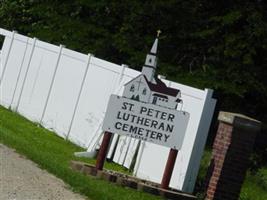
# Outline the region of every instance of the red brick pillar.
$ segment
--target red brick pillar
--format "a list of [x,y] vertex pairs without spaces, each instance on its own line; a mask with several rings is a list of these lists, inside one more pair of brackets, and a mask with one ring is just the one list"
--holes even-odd
[[261,123],[260,122],[242,115],[238,114],[224,112],[220,112],[218,117],[219,125],[213,146],[211,163],[210,164],[209,176],[207,180],[206,200],[238,200],[241,188],[245,177],[249,162],[249,157],[252,151],[256,135],[260,130]]

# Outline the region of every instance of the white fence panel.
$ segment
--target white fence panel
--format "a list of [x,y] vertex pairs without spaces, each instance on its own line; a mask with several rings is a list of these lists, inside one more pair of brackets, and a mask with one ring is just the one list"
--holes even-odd
[[14,103],[14,108],[17,104],[17,110],[22,114],[32,120],[38,122],[40,122],[44,107],[46,99],[49,89],[57,59],[57,52],[58,47],[53,45],[49,46],[42,42],[37,40],[34,49],[32,53],[33,46],[31,44],[28,48],[28,53],[23,66],[25,73],[21,74],[18,90],[16,92],[16,97]]
[[4,36],[4,42],[2,46],[1,52],[1,56],[0,71],[0,83],[1,85],[1,81],[4,69],[6,67],[9,55],[12,48],[13,39],[15,36],[16,35],[15,32],[10,32],[0,28],[0,35]]
[[122,66],[116,65],[112,63],[98,59],[99,58],[92,57],[91,61],[81,95],[81,96],[75,117],[70,131],[69,138],[70,140],[83,147],[87,148],[91,142],[90,142],[93,138],[95,139],[99,136],[95,134],[100,127],[104,114],[107,104],[109,96],[118,86],[118,81],[120,74],[122,70]]
[[[187,167],[187,169],[184,169],[185,173],[184,183],[183,184],[181,190],[189,192],[193,192],[199,169],[202,155],[206,142],[209,130],[209,126],[207,126],[207,124],[211,124],[212,118],[214,111],[216,103],[216,100],[213,99],[208,97],[205,102],[201,119],[200,124],[198,128],[198,131],[195,138],[195,142],[193,146],[190,158]],[[208,93],[207,96],[211,95],[211,93]]]
[[115,162],[122,165],[124,164],[124,160],[126,159],[127,148],[129,147],[129,143],[131,138],[125,136],[121,136],[120,135],[119,140],[116,151],[115,150],[115,154],[113,160]]
[[133,158],[136,152],[137,148],[139,149],[138,147],[138,143],[142,141],[140,141],[132,138],[131,139],[128,145],[127,150],[125,154],[125,160],[122,165],[127,168],[129,169],[130,168],[133,161]]
[[2,48],[0,50],[1,51],[0,54],[1,57],[0,58],[1,59],[0,62],[0,81],[1,83],[1,79],[3,72],[3,68],[5,60],[6,60],[7,52],[6,50],[9,45],[10,47],[10,42],[11,42],[10,38],[6,36],[4,40],[4,42]]
[[[12,101],[13,93],[14,90],[16,85],[17,75],[18,75],[20,66],[23,58],[23,54],[21,54],[21,51],[24,51],[25,45],[26,44],[22,41],[16,39],[21,39],[21,38],[18,34],[14,34],[14,40],[16,41],[11,42],[13,33],[5,40],[3,47],[3,54],[4,58],[2,63],[1,72],[0,86],[1,94],[1,104],[5,106],[5,107],[9,107]],[[17,55],[15,56],[10,57],[12,56],[11,55]]]
[[42,120],[42,124],[46,127],[50,129],[54,129],[57,134],[64,138],[67,136],[69,128],[73,114],[79,91],[82,85],[82,79],[85,72],[87,61],[87,56],[85,55],[70,51],[66,49],[62,49],[62,52],[59,59],[58,64],[57,70],[55,72],[54,82],[50,83],[54,85],[52,85],[50,96],[47,100],[47,106]]
[[22,60],[19,66],[19,69],[15,77],[16,77],[16,82],[14,83],[15,85],[13,93],[11,102],[10,103],[10,107],[11,109],[16,111],[17,109],[20,96],[20,93],[22,89],[23,81],[22,77],[24,77],[26,73],[25,61],[27,61],[28,60],[30,56],[30,52],[29,49],[31,48],[32,44],[30,43],[31,39],[27,38],[26,39],[24,42],[25,43],[24,48],[22,51],[23,52],[22,56],[23,54]]

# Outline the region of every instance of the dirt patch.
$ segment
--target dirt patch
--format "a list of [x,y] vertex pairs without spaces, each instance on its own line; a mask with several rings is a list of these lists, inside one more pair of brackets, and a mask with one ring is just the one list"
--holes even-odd
[[70,189],[63,181],[50,174],[46,171],[39,168],[36,164],[20,155],[13,150],[7,147],[0,143],[0,200],[38,200],[83,200],[87,199],[87,198],[73,192]]

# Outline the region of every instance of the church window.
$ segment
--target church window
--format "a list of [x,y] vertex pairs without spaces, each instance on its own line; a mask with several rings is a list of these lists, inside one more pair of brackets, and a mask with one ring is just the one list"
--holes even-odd
[[134,85],[131,85],[130,91],[133,92],[134,92],[135,89]]
[[146,88],[144,88],[142,94],[145,95],[146,95],[147,91],[146,92]]

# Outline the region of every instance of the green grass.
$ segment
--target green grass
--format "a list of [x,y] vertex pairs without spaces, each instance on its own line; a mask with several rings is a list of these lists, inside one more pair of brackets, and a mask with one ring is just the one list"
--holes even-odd
[[259,181],[261,186],[265,189],[266,192],[267,190],[267,166],[266,168],[262,168],[258,171],[257,176],[259,177],[260,181]]
[[203,185],[205,184],[206,174],[209,167],[210,159],[211,161],[212,150],[210,148],[206,148],[203,154],[201,161],[200,166],[196,183],[195,188],[195,193],[199,200],[204,198],[204,191]]
[[[241,192],[239,200],[266,200],[267,198],[267,188],[266,181],[264,184],[264,180],[267,181],[267,174],[263,175],[261,175],[260,170],[259,171],[257,174],[253,175],[249,172],[248,172],[244,183]],[[267,172],[267,169],[265,168],[261,169]]]
[[[10,147],[14,148],[17,152],[22,154],[39,165],[42,168],[55,175],[71,186],[73,190],[82,194],[93,200],[148,200],[161,199],[161,198],[144,193],[128,188],[124,188],[93,177],[88,177],[81,174],[70,169],[69,165],[71,160],[85,160],[76,158],[73,155],[74,152],[82,151],[85,150],[57,136],[52,132],[42,128],[17,114],[10,111],[0,106],[0,142]],[[115,170],[126,172],[126,170],[111,163],[106,163],[104,167],[111,169],[117,169]],[[92,159],[86,161],[92,164],[96,161]]]

